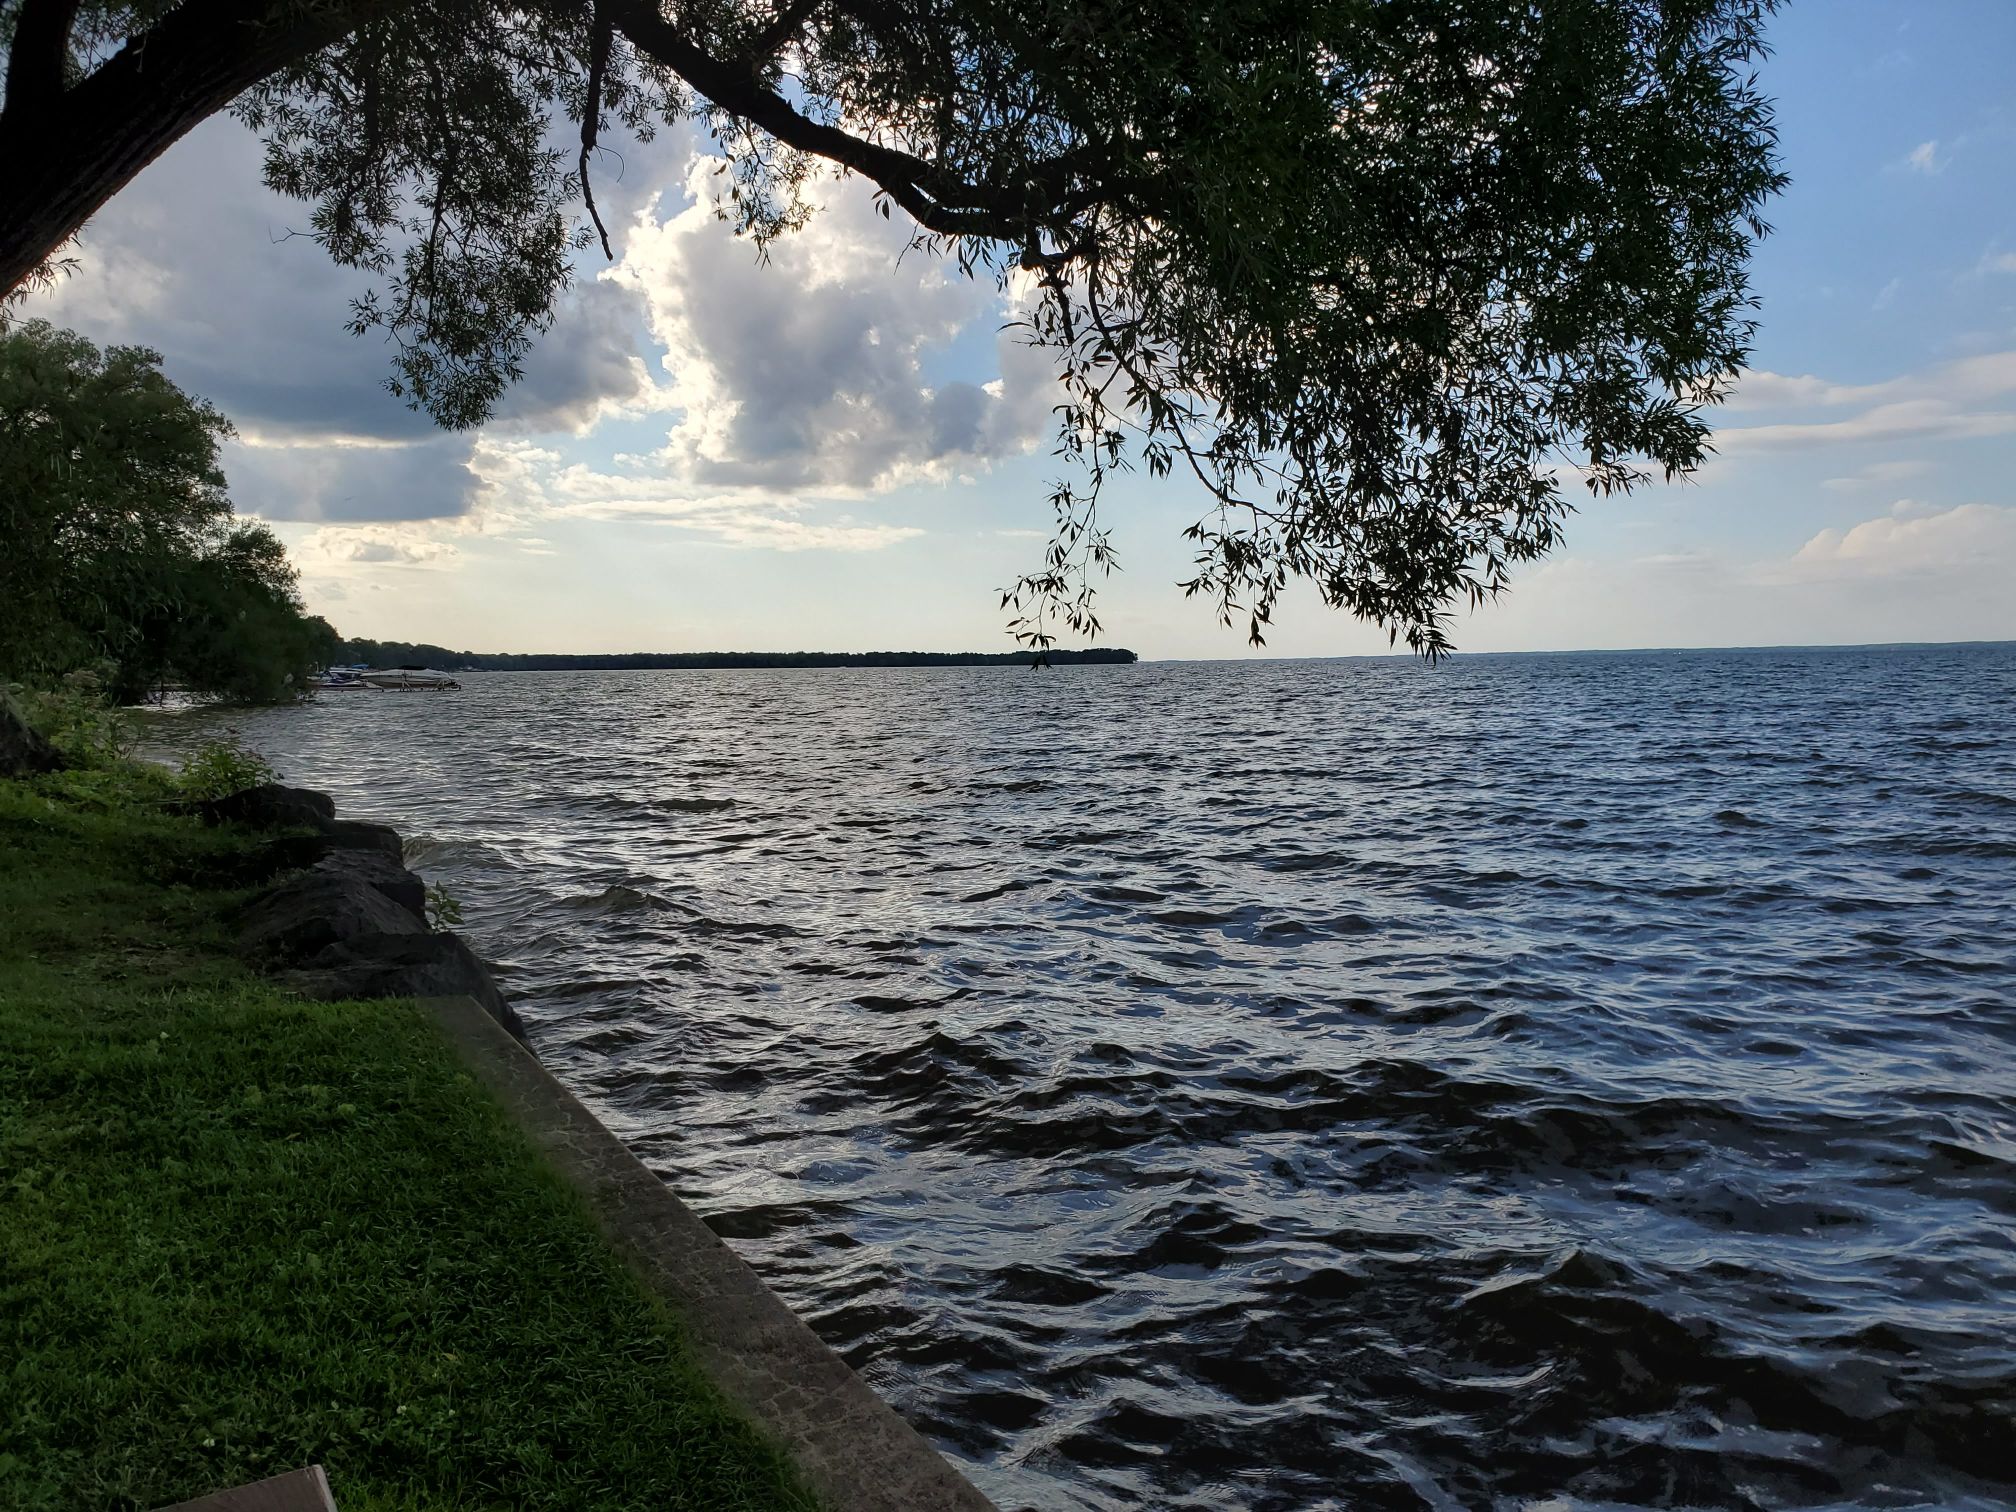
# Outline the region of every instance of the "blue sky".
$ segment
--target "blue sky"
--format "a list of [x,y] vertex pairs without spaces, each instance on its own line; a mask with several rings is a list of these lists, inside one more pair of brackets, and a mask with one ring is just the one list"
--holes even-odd
[[[616,266],[590,266],[503,414],[476,435],[438,435],[383,392],[384,350],[341,331],[356,281],[286,232],[306,211],[258,187],[256,141],[221,120],[192,133],[86,228],[80,273],[34,309],[101,341],[139,341],[162,350],[170,373],[239,422],[226,464],[240,509],[270,519],[297,554],[310,604],[348,632],[498,650],[1005,648],[997,591],[1041,553],[1049,459],[1047,369],[1001,334],[1001,297],[900,250],[858,185],[834,185],[815,223],[765,269],[707,211],[705,166],[685,139],[634,152],[600,196],[619,221]],[[1586,505],[1558,554],[1458,628],[1458,645],[1474,650],[2016,638],[2016,56],[2016,5],[2004,0],[1793,0],[1776,22],[1763,80],[1778,102],[1784,161],[1793,178],[1754,267],[1763,313],[1753,375],[1718,421],[1719,456],[1695,481]],[[1188,566],[1181,530],[1201,509],[1192,488],[1139,481],[1123,486],[1108,508],[1124,570],[1101,591],[1108,641],[1160,658],[1253,654],[1175,587]],[[1286,605],[1265,655],[1383,651],[1385,638],[1299,594]]]

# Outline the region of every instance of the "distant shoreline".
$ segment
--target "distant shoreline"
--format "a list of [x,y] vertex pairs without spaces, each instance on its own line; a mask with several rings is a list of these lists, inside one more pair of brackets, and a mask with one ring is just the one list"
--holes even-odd
[[[449,650],[438,645],[357,638],[343,643],[334,659],[338,665],[419,666],[449,671],[769,670],[846,667],[869,668],[996,666],[1029,667],[1036,659],[1034,652],[1019,651],[999,653],[902,651],[857,652],[517,653],[481,653]],[[1631,646],[1490,650],[1460,649],[1449,659],[1454,663],[1529,658],[1820,653],[1983,649],[2016,646],[2016,639],[1974,639],[1957,641],[1897,641],[1676,646]],[[1159,665],[1259,665],[1304,662],[1419,662],[1415,653],[1404,651],[1222,657],[1159,657],[1152,660]],[[1127,665],[1143,661],[1139,653],[1125,648],[1053,649],[1044,659],[1051,665]]]
[[1123,648],[1060,649],[1041,654],[1025,651],[999,653],[877,652],[546,653],[471,653],[422,644],[352,640],[342,646],[342,661],[380,666],[420,665],[445,671],[566,671],[784,669],[811,667],[846,667],[1031,666],[1039,661],[1052,665],[1115,665],[1136,663],[1138,654]]

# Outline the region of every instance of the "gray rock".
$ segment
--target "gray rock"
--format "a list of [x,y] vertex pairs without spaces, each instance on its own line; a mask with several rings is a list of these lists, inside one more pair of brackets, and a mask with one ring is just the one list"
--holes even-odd
[[394,865],[403,865],[403,843],[397,831],[384,825],[362,821],[337,820],[323,823],[313,833],[280,835],[266,843],[250,863],[250,874],[268,877],[311,869],[332,856],[359,851],[380,855]]
[[299,969],[282,973],[274,979],[302,995],[324,1001],[465,995],[476,999],[495,1020],[522,1043],[527,1041],[524,1025],[497,987],[489,969],[458,936],[444,932],[412,934],[361,934],[327,946]]
[[318,829],[334,823],[335,805],[329,796],[316,791],[266,783],[221,797],[189,805],[208,824],[239,824],[257,828],[295,828]]
[[249,858],[246,864],[246,876],[263,880],[308,870],[340,848],[331,844],[328,838],[320,834],[286,834],[270,840]]
[[311,872],[282,884],[254,899],[240,914],[238,948],[245,956],[271,963],[300,963],[334,944],[363,935],[408,935],[425,933],[424,923],[373,885],[357,877]]
[[0,776],[28,776],[57,770],[69,764],[29,722],[9,695],[0,690]]
[[330,848],[310,867],[309,876],[331,876],[358,880],[374,888],[424,924],[426,920],[425,884],[420,878],[382,850],[376,849]]
[[389,826],[368,821],[350,820],[333,820],[320,827],[320,837],[329,850],[351,849],[374,850],[387,856],[396,863],[403,863],[403,841],[399,833]]

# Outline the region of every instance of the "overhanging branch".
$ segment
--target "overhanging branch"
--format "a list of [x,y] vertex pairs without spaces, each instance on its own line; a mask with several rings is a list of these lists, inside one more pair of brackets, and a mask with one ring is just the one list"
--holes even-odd
[[780,10],[779,14],[755,36],[745,49],[746,58],[753,64],[759,66],[770,59],[796,37],[813,12],[823,0],[793,0]]
[[6,115],[31,112],[64,90],[69,40],[81,0],[24,0],[10,45],[6,84]]
[[[873,181],[927,231],[941,235],[1026,244],[1036,224],[1059,225],[1105,196],[1106,190],[1072,196],[1058,192],[1044,202],[1041,190],[1059,187],[1073,167],[1063,157],[1032,166],[1015,186],[972,184],[911,153],[867,140],[805,115],[753,75],[746,60],[724,60],[711,55],[663,17],[648,0],[606,0],[614,23],[640,52],[677,73],[716,106],[756,126],[784,144],[832,161]],[[1030,189],[1039,191],[1032,205]]]
[[578,173],[584,204],[596,228],[605,257],[614,261],[609,235],[594,201],[590,169],[591,156],[597,144],[606,71],[613,37],[605,5],[599,0],[595,0],[591,23],[590,58],[582,116]]
[[[41,65],[22,59],[18,44],[9,64],[9,99],[0,119],[0,294],[15,288],[115,193],[188,131],[264,78],[329,46],[367,20],[412,0],[363,0],[299,7],[268,0],[185,0],[78,83],[38,96],[34,69],[47,67],[48,32],[54,31],[60,59],[67,46],[68,24],[45,12]],[[11,89],[15,68],[30,69],[30,92],[18,98]],[[39,0],[30,0],[21,21],[29,23]]]

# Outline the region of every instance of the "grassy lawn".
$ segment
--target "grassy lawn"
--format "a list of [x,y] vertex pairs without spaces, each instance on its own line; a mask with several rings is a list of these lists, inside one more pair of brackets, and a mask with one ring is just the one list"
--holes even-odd
[[259,984],[226,955],[221,917],[246,841],[186,821],[48,796],[60,787],[0,781],[0,1507],[148,1508],[319,1460],[345,1512],[398,1508],[776,1508],[814,1505],[783,1461],[715,1395],[681,1346],[676,1326],[605,1249],[583,1214],[408,1004],[303,1004]]

